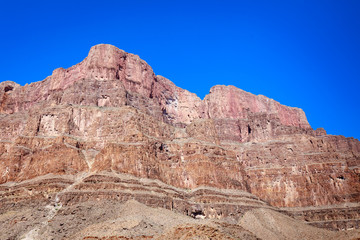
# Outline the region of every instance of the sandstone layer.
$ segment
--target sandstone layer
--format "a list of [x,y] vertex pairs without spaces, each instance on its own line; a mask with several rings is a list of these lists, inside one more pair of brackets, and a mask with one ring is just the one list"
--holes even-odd
[[[305,114],[301,109],[285,106],[264,96],[251,94],[232,86],[214,86],[202,101],[194,94],[180,88],[164,77],[155,75],[151,67],[137,56],[123,51],[113,46],[102,44],[92,47],[87,57],[80,63],[68,69],[55,69],[53,74],[42,81],[23,86],[9,81],[0,83],[0,180],[2,192],[1,206],[11,206],[13,201],[19,204],[35,197],[36,201],[53,201],[52,197],[61,192],[60,202],[65,205],[101,199],[126,201],[134,196],[133,192],[125,194],[115,182],[120,184],[122,180],[102,180],[104,174],[128,174],[138,178],[155,179],[168,186],[183,190],[165,194],[163,198],[143,201],[135,198],[148,206],[163,207],[191,215],[194,204],[207,203],[225,205],[212,210],[221,212],[220,218],[238,219],[249,209],[238,203],[237,197],[220,194],[224,189],[251,194],[256,206],[274,208],[300,220],[304,220],[317,226],[335,229],[359,228],[360,172],[360,143],[357,139],[328,135],[324,129],[313,130],[307,121]],[[24,182],[50,175],[60,176],[54,187],[48,187],[46,181],[31,188],[41,193],[35,195],[26,187],[19,187]],[[69,191],[63,192],[67,185],[74,186],[74,181],[63,181],[61,176],[77,176],[90,173],[89,178],[84,180]],[[200,210],[204,216],[209,219],[211,206],[203,205]],[[215,189],[211,194],[199,187]],[[186,189],[195,195],[185,194]],[[177,202],[172,199],[182,199]]]

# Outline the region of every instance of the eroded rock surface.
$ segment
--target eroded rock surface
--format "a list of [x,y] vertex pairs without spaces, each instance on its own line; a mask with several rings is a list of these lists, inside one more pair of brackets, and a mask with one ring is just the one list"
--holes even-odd
[[[360,143],[357,139],[328,135],[324,129],[313,130],[307,121],[305,114],[301,109],[284,106],[274,100],[261,95],[257,96],[232,86],[214,86],[203,101],[194,94],[180,88],[164,77],[155,75],[150,66],[138,57],[110,45],[101,44],[92,47],[87,57],[80,63],[68,69],[55,69],[53,74],[42,81],[23,86],[9,81],[0,83],[0,183],[20,182],[49,174],[62,175],[72,175],[102,172],[125,173],[141,178],[155,179],[170,186],[191,190],[202,186],[248,192],[274,207],[291,207],[289,214],[310,222],[316,221],[318,226],[344,229],[359,226],[359,214],[353,214],[349,227],[345,222],[347,217],[341,217],[341,224],[335,224],[339,220],[335,217],[327,218],[333,209],[325,206],[350,206],[349,212],[356,212],[359,208],[350,203],[360,203]],[[64,204],[97,198],[97,193],[89,190],[91,194],[80,191],[69,195],[63,194]],[[306,209],[306,213],[292,212],[295,207],[324,207],[329,214],[319,213],[317,209]],[[112,194],[115,186],[104,183],[90,189],[108,189],[109,199],[115,198]],[[155,204],[146,202],[145,204],[169,208],[170,202],[161,204],[154,200]],[[16,201],[5,194],[2,198],[3,202]],[[77,186],[82,189],[89,187],[86,182]],[[195,202],[210,201],[199,196]],[[20,198],[23,193],[27,196],[25,190],[19,190]],[[14,191],[10,186],[3,192]],[[58,192],[61,188],[55,187],[53,191]],[[174,198],[170,193],[167,198]]]

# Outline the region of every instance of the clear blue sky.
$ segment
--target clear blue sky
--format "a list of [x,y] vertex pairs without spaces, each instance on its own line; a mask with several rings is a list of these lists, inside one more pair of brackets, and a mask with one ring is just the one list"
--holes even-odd
[[79,62],[86,57],[91,46],[101,43],[112,44],[128,52],[137,54],[152,66],[156,74],[165,76],[179,86],[197,94],[202,98],[207,94],[211,86],[218,84],[234,85],[246,91],[267,96],[287,105],[302,108],[313,128],[323,127],[331,134],[360,137],[360,1],[356,0],[299,1],[295,0],[271,1],[266,0],[210,1],[140,1],[136,0],[122,1],[1,1],[0,14],[0,81],[10,80],[23,84],[43,80],[56,68],[61,67],[67,68]]

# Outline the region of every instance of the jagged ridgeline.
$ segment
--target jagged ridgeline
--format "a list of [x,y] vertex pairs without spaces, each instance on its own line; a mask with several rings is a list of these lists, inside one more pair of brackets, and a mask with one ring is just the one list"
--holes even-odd
[[[88,55],[82,62],[67,69],[59,68],[42,81],[23,86],[7,81],[0,84],[0,214],[1,239],[17,239],[23,237],[41,239],[39,232],[46,233],[44,239],[73,237],[80,239],[92,236],[96,239],[117,236],[122,239],[144,236],[150,239],[171,236],[185,236],[187,227],[195,234],[218,234],[219,239],[235,239],[241,235],[249,238],[266,236],[271,239],[271,231],[259,233],[247,226],[266,222],[269,218],[302,226],[304,239],[312,239],[310,236],[345,237],[300,223],[305,220],[307,224],[334,230],[360,228],[360,142],[356,139],[330,135],[323,129],[312,130],[302,109],[285,106],[274,100],[261,95],[254,95],[232,86],[214,86],[203,100],[188,91],[175,86],[170,80],[155,74],[149,65],[137,56],[123,51],[111,45],[102,44],[92,47]],[[138,218],[122,227],[118,213],[110,214],[112,206],[120,212],[128,205],[149,209],[158,207],[172,211],[174,218],[186,218],[186,226],[177,224],[165,225]],[[116,223],[110,232],[100,232],[102,224],[113,219]],[[91,214],[85,209],[93,209],[96,202],[105,208]],[[291,239],[293,235],[283,232],[273,235]],[[346,231],[346,238],[351,239],[353,232]],[[83,217],[81,224],[74,220]]]

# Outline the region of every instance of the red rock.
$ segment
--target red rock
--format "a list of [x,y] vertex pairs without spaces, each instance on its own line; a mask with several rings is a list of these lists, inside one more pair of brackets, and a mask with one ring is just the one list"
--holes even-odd
[[57,174],[74,174],[84,172],[111,171],[131,174],[135,176],[160,180],[169,185],[184,188],[195,188],[203,185],[225,189],[247,190],[276,207],[291,207],[324,206],[360,202],[360,143],[356,139],[327,135],[324,129],[312,130],[303,111],[298,108],[288,107],[264,96],[251,94],[232,86],[214,86],[203,101],[194,94],[180,88],[164,77],[155,75],[148,64],[135,55],[127,53],[113,46],[102,44],[91,48],[88,56],[80,63],[68,69],[55,69],[53,74],[42,81],[23,86],[10,82],[0,83],[0,183],[30,179],[50,173]]

